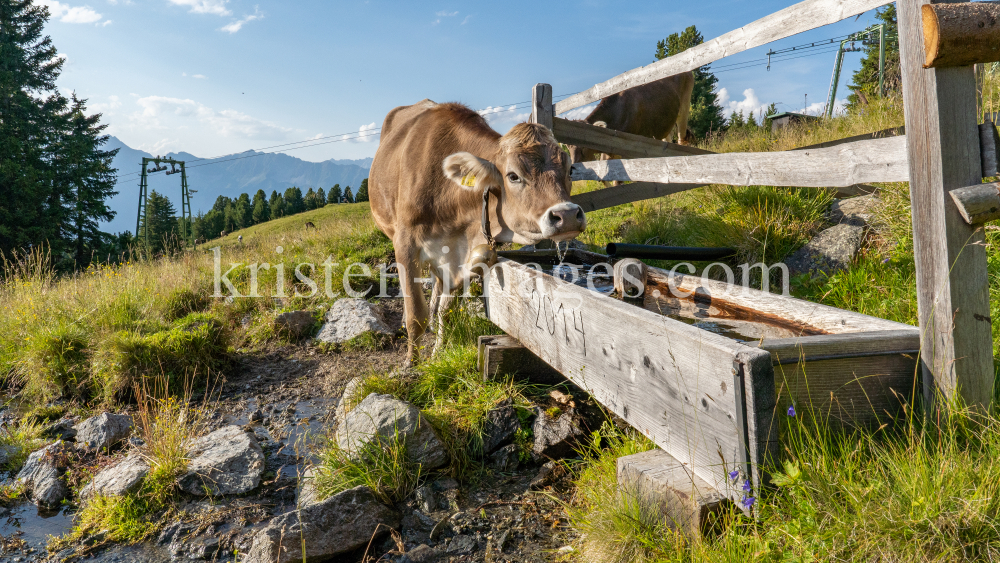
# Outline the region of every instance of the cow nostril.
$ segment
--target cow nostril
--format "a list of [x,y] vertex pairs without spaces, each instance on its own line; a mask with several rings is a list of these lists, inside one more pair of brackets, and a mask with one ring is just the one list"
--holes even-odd
[[557,226],[562,222],[562,216],[550,210],[549,214],[549,220],[552,225]]
[[582,209],[583,208],[578,208],[576,215],[577,220],[582,223],[584,219],[584,213]]

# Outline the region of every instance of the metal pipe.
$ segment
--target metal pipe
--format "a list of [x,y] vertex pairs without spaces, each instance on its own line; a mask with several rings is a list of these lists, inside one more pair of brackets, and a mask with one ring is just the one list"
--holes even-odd
[[610,243],[606,247],[606,253],[613,258],[631,258],[669,260],[691,260],[695,261],[716,260],[731,257],[736,254],[736,250],[732,248],[673,247],[668,246]]

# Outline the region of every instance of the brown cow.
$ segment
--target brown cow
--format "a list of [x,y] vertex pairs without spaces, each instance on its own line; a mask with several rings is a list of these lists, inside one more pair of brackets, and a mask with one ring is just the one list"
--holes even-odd
[[[604,126],[614,130],[670,141],[676,130],[680,144],[688,144],[691,140],[687,127],[690,110],[690,102],[694,84],[693,72],[685,72],[626,90],[603,99],[584,121],[590,124]],[[596,151],[569,145],[569,150],[574,162],[597,160],[601,155]],[[605,158],[615,156],[606,154]]]
[[[473,248],[487,241],[481,231],[481,212],[484,190],[490,190],[490,232],[496,241],[531,244],[547,238],[558,241],[573,239],[585,229],[586,221],[582,208],[570,202],[569,160],[547,128],[534,124],[519,123],[503,136],[493,130],[477,112],[457,103],[438,104],[426,99],[414,105],[395,108],[384,119],[380,144],[371,167],[369,185],[372,214],[378,227],[392,240],[399,269],[409,343],[408,364],[418,359],[417,345],[428,324],[429,317],[438,317],[437,350],[442,342],[441,322],[457,291],[464,288],[477,269],[470,262]],[[427,308],[419,275],[427,265],[434,280],[431,312]]]

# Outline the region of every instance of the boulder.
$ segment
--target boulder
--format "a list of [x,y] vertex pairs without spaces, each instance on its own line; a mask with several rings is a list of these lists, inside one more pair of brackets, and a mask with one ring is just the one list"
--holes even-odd
[[133,424],[131,416],[125,415],[119,415],[106,412],[90,418],[76,425],[76,440],[78,444],[89,450],[106,450],[127,438],[131,432]]
[[487,413],[487,419],[483,429],[483,454],[490,454],[513,439],[516,433],[520,428],[520,422],[511,399],[506,399]]
[[84,499],[95,495],[114,496],[125,495],[138,489],[150,469],[150,465],[140,454],[132,453],[118,464],[106,468],[101,471],[80,491],[79,496]]
[[66,441],[75,440],[78,431],[74,428],[72,419],[63,419],[46,425],[41,432],[42,437],[46,438]]
[[448,456],[443,443],[430,423],[415,406],[391,396],[372,393],[363,399],[339,424],[336,435],[339,446],[351,455],[355,454],[366,444],[376,437],[389,438],[397,433],[405,440],[409,457],[413,462],[421,464],[425,470],[441,467],[448,462]]
[[848,267],[861,248],[864,235],[864,227],[845,223],[823,230],[807,244],[787,257],[784,262],[788,266],[791,276],[809,272],[823,272],[829,274]]
[[337,494],[319,503],[275,517],[265,527],[255,534],[243,563],[286,563],[327,559],[368,545],[374,535],[388,533],[389,529],[398,529],[400,522],[399,513],[379,503],[369,488],[360,486]]
[[264,455],[255,437],[244,432],[239,426],[230,424],[194,441],[189,448],[190,461],[187,472],[179,478],[178,484],[183,491],[196,495],[229,495],[246,493],[258,486],[265,466]]
[[831,222],[838,224],[847,224],[864,227],[870,224],[881,201],[875,194],[838,200],[832,204],[828,215]]
[[372,304],[360,298],[342,298],[335,302],[325,317],[325,322],[316,338],[319,342],[330,343],[342,343],[368,332],[390,335],[395,333],[385,322]]
[[540,490],[555,485],[568,476],[568,472],[564,466],[553,461],[549,461],[544,464],[537,474],[532,480],[529,485],[530,490]]
[[338,402],[335,412],[335,417],[338,422],[343,421],[348,411],[354,408],[361,398],[357,396],[360,392],[364,380],[360,377],[355,377],[348,382]]
[[433,563],[437,562],[441,559],[442,554],[434,549],[425,544],[421,544],[405,554],[400,559],[400,563]]
[[288,335],[295,339],[304,337],[309,335],[316,321],[312,313],[308,311],[293,311],[280,314],[275,318],[275,329]]
[[574,420],[572,410],[562,412],[554,418],[540,408],[536,407],[536,419],[533,426],[534,436],[533,454],[538,459],[558,459],[575,455],[575,447],[584,433]]
[[68,461],[68,449],[63,441],[58,441],[53,444],[30,454],[24,465],[15,478],[17,482],[23,485],[29,497],[40,506],[49,507],[58,506],[61,501],[69,495],[69,489],[61,478],[65,471]]

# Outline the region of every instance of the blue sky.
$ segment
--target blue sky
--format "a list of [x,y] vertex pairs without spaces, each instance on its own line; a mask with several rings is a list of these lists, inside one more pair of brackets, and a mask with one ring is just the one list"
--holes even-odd
[[[652,62],[656,40],[695,24],[707,40],[790,5],[785,1],[705,0],[698,2],[631,1],[539,2],[459,2],[175,0],[35,0],[50,7],[53,14],[47,29],[60,53],[68,58],[58,86],[89,99],[91,110],[103,112],[109,131],[127,144],[156,154],[183,150],[204,158],[351,132],[379,126],[388,110],[427,98],[437,101],[460,101],[477,109],[502,108],[488,116],[501,132],[525,118],[531,87],[540,81],[552,84],[556,96],[574,93],[627,70]],[[815,112],[826,99],[834,57],[832,52],[754,67],[744,65],[762,61],[769,47],[776,49],[848,34],[875,21],[869,13],[719,61],[715,66],[727,106],[754,110],[776,101],[780,110],[802,110],[806,93]],[[377,135],[292,150],[287,153],[310,161],[371,157],[377,146]],[[846,96],[844,85],[860,59],[859,53],[848,53],[839,98]],[[722,65],[743,64],[723,72]]]

